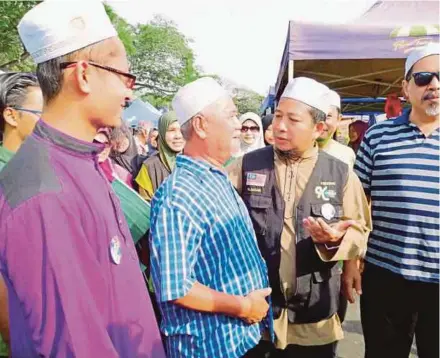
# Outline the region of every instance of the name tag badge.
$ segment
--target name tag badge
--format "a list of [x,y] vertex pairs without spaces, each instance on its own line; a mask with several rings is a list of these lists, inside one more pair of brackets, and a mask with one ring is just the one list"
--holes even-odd
[[266,177],[268,177],[264,174],[254,173],[247,173],[246,176],[246,185],[252,187],[264,187],[266,181]]
[[116,236],[115,236],[111,239],[110,246],[110,253],[112,260],[114,264],[119,265],[121,261],[122,257],[122,251],[120,242],[118,237]]
[[335,208],[332,204],[328,203],[326,203],[322,205],[321,209],[321,213],[323,217],[327,220],[331,220],[335,217],[336,213],[336,209]]

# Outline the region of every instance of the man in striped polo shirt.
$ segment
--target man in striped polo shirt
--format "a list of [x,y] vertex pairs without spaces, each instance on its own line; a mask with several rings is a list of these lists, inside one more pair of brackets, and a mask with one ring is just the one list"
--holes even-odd
[[372,204],[373,228],[368,245],[365,268],[362,279],[361,314],[366,347],[366,358],[381,358],[408,357],[415,334],[419,357],[439,357],[439,188],[439,61],[440,45],[436,43],[413,51],[406,60],[403,91],[412,108],[399,117],[373,126],[366,134],[359,151],[355,169]]
[[240,358],[259,343],[262,330],[269,325],[260,323],[266,315],[269,307],[266,297],[270,294],[266,265],[259,251],[251,220],[244,204],[223,170],[223,165],[230,157],[233,150],[238,148],[241,126],[237,118],[237,110],[230,96],[214,79],[205,77],[187,85],[180,89],[173,100],[173,106],[181,126],[182,133],[187,141],[184,154],[177,157],[176,168],[155,194],[152,201],[151,230],[151,270],[156,294],[162,314],[161,330],[165,336],[168,358]]

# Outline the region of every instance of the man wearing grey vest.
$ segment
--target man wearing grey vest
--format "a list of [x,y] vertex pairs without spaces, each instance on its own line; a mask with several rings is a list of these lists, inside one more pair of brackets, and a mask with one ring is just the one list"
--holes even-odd
[[[277,357],[331,358],[335,356],[336,342],[344,337],[337,313],[340,288],[340,267],[337,262],[364,255],[368,235],[371,230],[371,220],[367,201],[359,180],[347,164],[319,149],[315,142],[322,133],[329,106],[328,87],[311,79],[302,77],[292,80],[287,86],[276,109],[273,122],[275,145],[252,152],[237,160],[229,169],[230,178],[246,203],[255,229],[260,250],[267,264],[272,292],[272,299],[276,340]],[[260,356],[268,356],[264,351],[269,344],[262,342],[256,349],[260,349]]]

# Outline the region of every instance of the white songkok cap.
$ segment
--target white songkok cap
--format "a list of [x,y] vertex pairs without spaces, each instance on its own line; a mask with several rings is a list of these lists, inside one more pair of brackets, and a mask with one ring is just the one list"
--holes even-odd
[[103,4],[98,0],[70,0],[66,1],[52,0],[45,0],[25,14],[18,26],[18,32],[25,47],[37,64],[62,56],[112,37],[116,37],[117,33],[106,13]]
[[172,106],[177,116],[178,120],[181,125],[185,123],[209,105],[224,97],[229,96],[229,93],[216,81],[210,77],[203,77],[193,82],[186,85],[179,89],[172,102]]
[[329,90],[328,95],[329,105],[337,107],[340,111],[341,107],[341,99],[338,93],[332,90]]
[[406,77],[408,73],[415,64],[420,60],[426,57],[433,55],[439,55],[440,53],[440,44],[432,42],[424,46],[414,49],[408,56],[405,65],[405,77]]
[[323,84],[316,81],[312,79],[304,77],[299,77],[291,80],[286,87],[281,97],[282,98],[288,98],[296,100],[304,103],[310,106],[322,111],[327,115],[330,109],[330,106],[328,96],[329,88]]

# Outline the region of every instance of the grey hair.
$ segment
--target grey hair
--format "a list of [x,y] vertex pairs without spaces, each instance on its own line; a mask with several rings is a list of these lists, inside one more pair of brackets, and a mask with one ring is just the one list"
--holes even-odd
[[26,99],[28,87],[39,87],[37,77],[32,73],[9,72],[11,73],[6,73],[0,74],[0,131],[3,132],[5,119],[4,120],[3,113],[7,107],[21,107]]
[[325,113],[322,111],[313,107],[310,107],[309,112],[311,115],[313,119],[313,123],[316,124],[320,122],[324,122],[325,121],[327,117],[326,113]]
[[193,131],[193,117],[182,125],[180,129],[182,134],[182,135],[186,142],[187,141],[191,138]]

